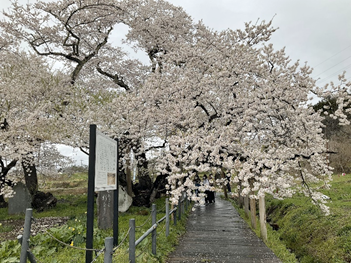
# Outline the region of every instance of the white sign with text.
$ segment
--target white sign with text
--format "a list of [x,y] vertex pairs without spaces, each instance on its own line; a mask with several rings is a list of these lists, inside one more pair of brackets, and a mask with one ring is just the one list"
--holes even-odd
[[114,190],[116,189],[116,182],[117,178],[116,174],[117,164],[117,142],[105,135],[98,131],[96,131],[96,144],[95,179],[95,191],[99,191]]

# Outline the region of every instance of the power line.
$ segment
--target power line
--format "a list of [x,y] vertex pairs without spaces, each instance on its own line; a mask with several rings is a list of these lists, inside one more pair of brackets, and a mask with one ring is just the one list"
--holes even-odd
[[314,66],[314,68],[316,68],[332,58],[339,54],[347,49],[351,47],[351,45],[347,47],[340,51],[336,53],[330,57],[326,59],[320,63]]
[[322,79],[316,80],[319,81],[324,81],[336,75],[341,73],[341,71],[345,71],[346,69],[351,68],[351,64],[350,64],[345,67],[341,69],[336,72],[335,72],[327,77],[326,77]]
[[327,69],[320,73],[316,76],[313,77],[315,78],[326,72],[340,64],[345,61],[349,59],[350,57],[351,59],[351,54],[350,56],[341,61],[333,66]]

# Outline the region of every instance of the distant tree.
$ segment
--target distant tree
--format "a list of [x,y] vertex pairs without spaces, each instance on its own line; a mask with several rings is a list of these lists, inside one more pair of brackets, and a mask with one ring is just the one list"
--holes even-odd
[[328,97],[324,99],[315,104],[313,107],[314,110],[317,111],[321,112],[322,115],[324,115],[323,124],[323,134],[327,137],[325,138],[330,139],[332,135],[334,135],[339,132],[342,126],[339,125],[339,122],[337,118],[333,118],[331,115],[335,113],[338,108],[337,99],[336,97]]
[[60,169],[60,173],[61,172],[65,174],[71,175],[75,173],[84,173],[88,174],[88,165],[84,165],[85,164],[81,165],[74,165],[68,166],[62,169]]
[[[328,159],[329,163],[334,169],[334,173],[347,173],[351,172],[351,150],[349,149],[351,144],[351,129],[349,125],[339,125],[339,120],[333,116],[338,108],[337,102],[338,98],[334,96],[335,97],[328,97],[320,101],[313,106],[314,109],[324,116],[323,122],[323,134],[327,140],[326,142],[328,154],[326,158]],[[351,121],[351,116],[348,110],[350,105],[346,105],[343,109],[347,117],[347,121]]]
[[43,143],[40,148],[38,152],[35,156],[35,163],[37,163],[37,167],[39,172],[44,175],[56,175],[61,169],[61,171],[67,168],[67,167],[71,167],[74,165],[74,161],[72,158],[62,155],[58,149],[56,145],[51,144],[47,143]]

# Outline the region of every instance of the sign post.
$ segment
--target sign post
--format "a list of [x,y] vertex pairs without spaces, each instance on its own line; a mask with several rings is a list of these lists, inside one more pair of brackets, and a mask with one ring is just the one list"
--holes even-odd
[[[94,199],[95,169],[96,147],[96,125],[90,125],[89,151],[89,158],[88,181],[88,185],[87,208],[87,220],[86,243],[86,249],[93,249],[93,235],[94,213]],[[86,250],[86,263],[92,262],[92,250]]]
[[101,191],[114,190],[113,216],[114,215],[113,223],[114,245],[117,245],[118,241],[118,177],[117,179],[118,171],[118,142],[97,131],[96,126],[94,124],[90,126],[89,154],[88,187],[87,214],[87,222],[86,245],[87,250],[86,253],[86,263],[90,263],[92,260],[93,238],[94,212],[94,191]]
[[118,245],[118,234],[119,236],[118,222],[119,210],[118,212],[119,196],[119,183],[118,179],[119,163],[119,157],[118,159],[119,153],[119,143],[117,139],[116,141],[117,147],[116,152],[117,156],[116,173],[117,177],[116,184],[116,188],[114,191],[114,208],[113,212],[114,217],[113,224],[113,245],[116,246]]

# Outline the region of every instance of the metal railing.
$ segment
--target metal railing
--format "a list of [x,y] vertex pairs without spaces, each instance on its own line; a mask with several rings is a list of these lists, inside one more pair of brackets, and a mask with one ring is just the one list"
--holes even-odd
[[[174,212],[178,211],[178,219],[180,220],[182,215],[188,207],[188,199],[184,198],[178,202],[178,206],[173,209],[169,212],[169,201],[167,197],[166,202],[166,215],[160,219],[161,220],[156,221],[156,204],[152,204],[152,226],[139,238],[135,241],[135,219],[130,219],[129,222],[130,231],[129,234],[129,263],[136,263],[136,258],[135,254],[137,245],[141,242],[150,234],[152,234],[152,254],[156,256],[156,230],[158,226],[162,221],[166,220],[166,238],[169,234],[170,215],[174,214],[173,218],[175,226],[177,223],[177,216]],[[185,208],[183,207],[185,202]]]
[[[129,224],[130,228],[127,234],[129,233],[129,262],[135,263],[135,256],[136,246],[141,242],[150,234],[152,234],[152,252],[155,256],[156,252],[156,230],[159,224],[165,220],[165,226],[166,230],[165,232],[166,238],[169,234],[170,217],[173,213],[173,220],[175,226],[177,223],[177,215],[180,221],[182,215],[188,207],[189,201],[184,197],[178,202],[178,206],[173,209],[169,212],[169,200],[170,199],[166,198],[166,212],[165,216],[160,219],[156,222],[157,213],[155,204],[152,205],[151,218],[152,216],[152,226],[139,238],[135,241],[135,219],[130,219]],[[21,235],[17,236],[18,241],[21,245],[20,263],[26,263],[28,259],[32,263],[40,263],[35,257],[29,248],[29,242],[33,210],[30,208],[26,209],[24,229],[23,230],[23,236]],[[104,263],[112,263],[112,257],[116,249],[113,248],[113,238],[108,236],[105,240],[105,247],[99,250],[93,249],[94,251],[98,252],[97,258],[100,254],[104,253]],[[70,245],[66,245],[72,248],[76,248]],[[77,248],[78,249],[85,249],[83,248]],[[178,216],[176,213],[178,210]],[[96,261],[94,259],[92,262]]]

